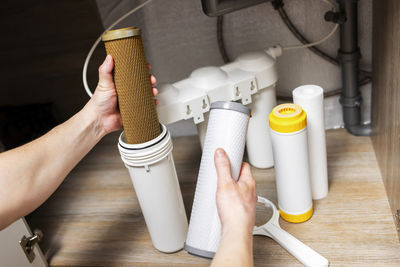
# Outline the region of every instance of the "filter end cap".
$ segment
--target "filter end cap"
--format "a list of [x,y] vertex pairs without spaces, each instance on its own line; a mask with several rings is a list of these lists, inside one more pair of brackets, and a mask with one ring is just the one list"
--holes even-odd
[[213,102],[210,106],[210,110],[215,109],[223,109],[232,110],[243,113],[249,116],[251,115],[251,112],[249,108],[242,104],[236,102],[226,101],[215,101],[217,102]]
[[135,27],[126,27],[128,28],[123,28],[107,31],[102,35],[102,40],[103,42],[126,38],[136,36],[141,35],[141,32],[139,28]]
[[282,104],[275,107],[272,111],[269,116],[269,120],[270,128],[276,132],[285,133],[290,133],[299,131],[306,127],[307,123],[307,116],[305,111],[299,105],[288,103]]

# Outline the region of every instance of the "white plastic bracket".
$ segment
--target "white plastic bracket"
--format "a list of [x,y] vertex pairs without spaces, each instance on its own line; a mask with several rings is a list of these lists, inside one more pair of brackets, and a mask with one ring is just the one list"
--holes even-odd
[[249,73],[241,70],[235,70],[230,73],[229,78],[231,80],[232,84],[232,100],[236,101],[241,99],[242,100],[242,104],[246,105],[251,103],[252,101],[252,95],[258,92],[258,88],[256,80],[254,74]]
[[234,85],[234,100],[242,99],[242,104],[245,105],[250,104],[252,101],[252,95],[258,91],[256,80],[254,78],[250,80],[243,81]]
[[210,105],[208,97],[205,94],[203,97],[197,98],[183,103],[184,109],[184,119],[186,120],[192,118],[193,118],[195,125],[204,121],[204,113],[208,112],[210,109]]
[[195,125],[204,121],[204,113],[209,112],[210,108],[210,103],[218,101],[240,101],[245,105],[252,103],[252,95],[273,85],[277,82],[277,73],[275,67],[275,58],[272,56],[278,56],[280,47],[269,50],[270,55],[264,52],[252,52],[241,55],[235,61],[220,67],[209,66],[200,68],[193,71],[189,77],[183,80],[162,87],[158,96],[159,102],[157,109],[159,119],[162,124],[170,124],[184,119],[187,120],[193,118]]

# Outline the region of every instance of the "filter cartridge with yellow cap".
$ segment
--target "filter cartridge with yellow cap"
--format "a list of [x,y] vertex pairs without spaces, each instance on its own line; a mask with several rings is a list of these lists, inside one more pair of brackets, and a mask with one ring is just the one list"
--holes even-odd
[[275,167],[278,204],[281,217],[289,222],[296,223],[300,223],[308,220],[312,215],[313,209],[310,180],[307,135],[307,117],[306,113],[299,105],[291,104],[282,104],[275,107],[269,115],[269,121],[271,132],[271,137]]

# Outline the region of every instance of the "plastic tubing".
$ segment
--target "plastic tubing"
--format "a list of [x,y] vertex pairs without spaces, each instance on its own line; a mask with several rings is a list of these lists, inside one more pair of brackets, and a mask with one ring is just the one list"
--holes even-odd
[[339,24],[335,24],[335,25],[329,34],[324,37],[318,41],[303,45],[295,46],[291,46],[283,47],[283,50],[287,50],[298,49],[306,48],[318,45],[324,42],[333,36],[333,35],[337,30],[339,28]]

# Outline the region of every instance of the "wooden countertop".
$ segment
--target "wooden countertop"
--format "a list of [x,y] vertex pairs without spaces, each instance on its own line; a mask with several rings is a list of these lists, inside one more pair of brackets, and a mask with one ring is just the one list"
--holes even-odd
[[[162,254],[153,247],[128,173],[121,160],[116,146],[117,134],[112,134],[102,140],[71,173],[65,181],[47,202],[28,217],[31,227],[37,227],[43,230],[45,236],[41,246],[51,266],[209,266],[209,260],[190,255],[184,251],[172,254]],[[327,131],[328,162],[330,185],[328,198],[314,202],[315,214],[309,221],[301,224],[291,224],[281,220],[281,227],[326,257],[333,266],[400,266],[400,244],[370,139],[365,137],[354,137],[342,130]],[[187,214],[190,215],[201,154],[197,136],[174,138],[174,157]],[[254,237],[254,254],[255,266],[301,266],[301,264],[274,241],[265,237]],[[276,194],[273,169],[252,169],[257,182],[257,191],[259,195],[269,198],[276,203]],[[257,223],[264,220],[257,215]]]

